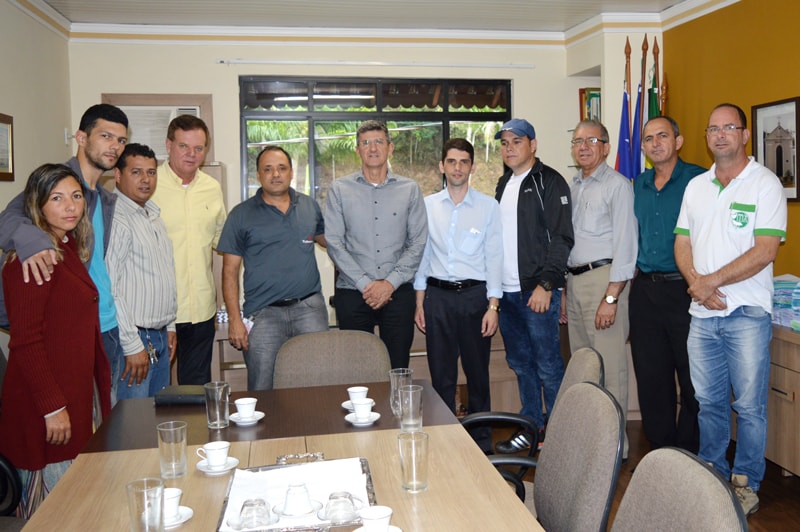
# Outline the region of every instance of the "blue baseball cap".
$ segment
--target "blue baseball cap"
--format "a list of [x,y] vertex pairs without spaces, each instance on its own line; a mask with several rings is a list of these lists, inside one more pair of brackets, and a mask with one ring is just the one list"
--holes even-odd
[[534,127],[525,119],[514,118],[504,124],[499,131],[495,134],[494,139],[500,139],[503,131],[509,131],[518,136],[526,136],[532,140],[536,138]]

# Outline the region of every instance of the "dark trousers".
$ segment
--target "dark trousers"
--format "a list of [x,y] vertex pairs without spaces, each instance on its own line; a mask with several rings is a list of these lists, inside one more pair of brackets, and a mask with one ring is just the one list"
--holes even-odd
[[374,333],[374,327],[378,324],[380,337],[385,344],[389,353],[392,368],[407,368],[409,363],[410,350],[414,334],[414,313],[416,305],[414,288],[409,282],[397,288],[393,294],[391,300],[382,308],[374,310],[366,304],[359,290],[335,288],[335,307],[339,328],[343,330],[359,330]]
[[[639,275],[633,280],[630,292],[629,303],[630,336],[632,357],[637,380],[638,394],[645,435],[653,448],[668,446],[677,446],[696,453],[699,445],[698,410],[690,375],[687,344],[690,322],[689,308],[691,299],[687,292],[688,286],[684,280],[668,281],[654,281],[645,275]],[[680,390],[680,411],[677,404],[676,374]]]
[[178,384],[185,385],[203,385],[211,381],[211,364],[215,334],[215,316],[206,321],[198,323],[176,323],[177,347],[176,353],[177,363],[177,372]]
[[[447,290],[430,286],[426,290],[424,305],[427,356],[433,387],[451,410],[455,412],[455,396],[457,385],[459,356],[467,380],[469,413],[491,411],[489,368],[491,337],[483,337],[481,331],[483,317],[487,310],[486,285],[479,285],[461,290]],[[483,450],[491,449],[491,429],[480,427],[470,431],[471,435]]]

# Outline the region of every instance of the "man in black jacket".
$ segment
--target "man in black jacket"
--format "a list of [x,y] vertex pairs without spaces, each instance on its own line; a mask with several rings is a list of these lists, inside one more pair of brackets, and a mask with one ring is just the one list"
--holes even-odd
[[[500,453],[512,453],[529,448],[535,439],[541,442],[544,437],[544,430],[564,373],[564,367],[560,352],[559,329],[560,306],[567,262],[574,240],[569,186],[562,176],[535,157],[537,143],[533,126],[525,119],[511,119],[494,137],[501,140],[502,160],[509,169],[499,180],[496,191],[502,216],[504,261],[500,321],[500,329],[505,343],[507,363],[517,376],[522,407],[521,414],[531,417],[540,428],[538,436],[520,430],[508,440],[496,444]],[[547,415],[542,412],[542,391]]]

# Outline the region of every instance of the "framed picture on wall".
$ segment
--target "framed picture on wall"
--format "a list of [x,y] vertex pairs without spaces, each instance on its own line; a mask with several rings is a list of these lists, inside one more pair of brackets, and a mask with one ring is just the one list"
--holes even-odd
[[798,105],[800,97],[787,99],[758,105],[752,107],[752,151],[756,160],[774,172],[782,182],[786,196],[788,201],[799,201],[798,194],[797,171],[798,167],[797,152],[797,133],[799,124]]
[[10,115],[0,114],[0,181],[14,181],[13,139],[13,119]]

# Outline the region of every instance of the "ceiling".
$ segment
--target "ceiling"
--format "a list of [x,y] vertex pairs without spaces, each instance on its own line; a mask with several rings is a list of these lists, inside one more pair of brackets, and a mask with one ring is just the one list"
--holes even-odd
[[565,32],[599,15],[619,14],[646,16],[657,15],[676,4],[697,4],[697,0],[407,0],[400,2],[394,0],[114,0],[31,0],[49,6],[72,24],[121,24],[175,26],[197,26],[350,29],[378,30],[382,29],[405,30],[461,30]]

